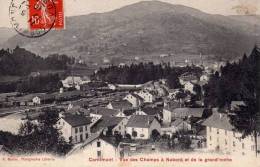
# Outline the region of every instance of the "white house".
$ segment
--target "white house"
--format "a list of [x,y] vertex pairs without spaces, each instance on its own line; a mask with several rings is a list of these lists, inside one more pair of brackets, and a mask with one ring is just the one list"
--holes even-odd
[[[241,133],[237,131],[234,130],[234,126],[230,124],[228,115],[225,113],[219,113],[218,111],[214,111],[212,116],[210,117],[202,124],[206,126],[207,145],[207,149],[211,151],[218,151],[227,154],[244,155],[251,156],[255,156],[256,154],[256,149],[260,152],[260,147],[257,148],[255,142],[255,137],[252,135],[246,136],[248,137],[243,138]],[[260,139],[259,135],[257,138],[257,143],[259,143]]]
[[139,95],[131,93],[125,96],[127,97],[124,97],[124,100],[126,100],[131,103],[133,107],[138,107],[142,105],[144,101],[143,98],[142,99]]
[[194,87],[194,83],[188,81],[188,83],[187,81],[184,85],[184,90],[188,91],[193,94],[195,94],[194,89],[193,91]]
[[63,116],[62,116],[57,123],[57,127],[61,130],[62,135],[67,142],[77,143],[85,141],[90,135],[90,126],[92,122],[90,117],[86,117],[81,115],[75,115],[67,114]]
[[94,133],[96,134],[91,135],[82,145],[68,153],[68,155],[71,155],[77,153],[81,155],[83,157],[89,157],[93,159],[105,158],[108,159],[120,157],[120,152],[119,143],[114,140],[114,138],[110,138],[102,136],[98,133]]
[[195,83],[199,81],[198,80],[197,76],[193,75],[195,74],[188,73],[186,73],[182,75],[179,77],[179,80],[181,85],[185,85],[187,82],[191,82]]
[[142,98],[145,104],[146,103],[152,103],[153,102],[155,97],[154,96],[153,94],[146,90],[142,90],[138,92],[135,92],[135,94],[136,94]]
[[163,112],[163,122],[164,124],[168,124],[172,122],[172,121],[180,118],[183,119],[189,118],[191,117],[199,119],[202,118],[204,112],[204,108],[188,108],[170,107],[164,107]]
[[68,76],[65,80],[61,80],[61,81],[63,85],[63,87],[68,88],[76,86],[84,85],[82,84],[89,83],[91,81],[89,77],[85,76],[84,77],[76,76]]
[[98,120],[91,128],[91,132],[94,133],[102,130],[103,134],[105,135],[109,135],[122,134],[120,135],[125,136],[125,127],[128,121],[128,119],[123,117],[118,117],[104,116]]
[[107,108],[112,109],[118,110],[121,111],[128,110],[133,108],[132,104],[128,101],[126,100],[121,100],[119,101],[114,101],[110,102],[107,106]]
[[152,116],[142,115],[132,115],[128,121],[127,125],[126,126],[126,133],[130,135],[132,138],[133,139],[149,139],[154,130],[160,133],[161,135],[161,127],[160,123],[156,120],[156,118]]
[[122,117],[125,117],[125,113],[124,115],[123,111],[115,110],[116,109],[111,109],[103,107],[94,107],[90,109],[90,116],[95,118],[99,119],[104,116]]
[[177,132],[183,131],[187,131],[191,130],[191,124],[189,122],[185,121],[182,119],[176,119],[175,121],[171,122],[172,123],[166,125],[166,124],[161,127],[161,130],[162,134],[166,134],[172,136],[172,134],[173,134]]

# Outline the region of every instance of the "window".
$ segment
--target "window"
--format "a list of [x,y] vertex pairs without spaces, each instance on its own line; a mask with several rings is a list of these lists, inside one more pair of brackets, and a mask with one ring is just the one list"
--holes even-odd
[[227,140],[225,138],[225,145],[227,145]]
[[101,146],[101,142],[99,140],[97,143],[97,147],[100,147]]
[[88,137],[88,133],[85,134],[86,140]]
[[100,158],[101,156],[101,151],[97,151],[97,157]]
[[219,134],[219,129],[217,129],[217,134]]
[[83,132],[83,127],[80,127],[79,130],[81,132]]
[[78,128],[75,128],[75,133],[78,133]]
[[121,130],[121,126],[119,126],[118,129]]
[[209,136],[209,139],[212,140],[211,136]]
[[233,137],[235,137],[235,132],[233,132]]
[[255,149],[254,150],[255,146],[253,145],[252,144],[251,149],[253,152]]
[[236,146],[234,140],[233,143],[234,148]]
[[243,150],[245,146],[243,142],[242,144],[242,148]]
[[85,131],[87,131],[87,126],[85,126]]
[[144,134],[140,134],[140,137],[144,137]]
[[75,136],[75,140],[77,143],[77,136]]

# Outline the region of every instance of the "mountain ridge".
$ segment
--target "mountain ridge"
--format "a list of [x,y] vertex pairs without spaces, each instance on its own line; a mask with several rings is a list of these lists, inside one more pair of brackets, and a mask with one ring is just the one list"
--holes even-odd
[[46,56],[53,53],[60,53],[82,58],[90,62],[102,62],[103,58],[116,59],[129,59],[138,56],[153,59],[154,57],[148,55],[156,55],[168,53],[179,54],[193,54],[198,55],[201,53],[207,55],[213,55],[216,57],[231,59],[241,56],[245,53],[249,53],[257,40],[255,36],[255,27],[248,22],[240,21],[231,17],[204,13],[199,10],[181,5],[173,5],[168,3],[157,1],[145,1],[123,7],[110,12],[100,13],[70,17],[66,19],[66,29],[59,31],[52,31],[40,38],[34,39],[26,39],[18,35],[8,40],[5,44],[6,47],[15,47],[17,44],[42,56]]

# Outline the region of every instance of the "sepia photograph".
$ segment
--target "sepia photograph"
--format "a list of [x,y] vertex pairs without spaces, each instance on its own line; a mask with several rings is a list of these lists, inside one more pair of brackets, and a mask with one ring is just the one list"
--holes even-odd
[[260,0],[84,0],[0,0],[0,167],[7,167],[95,167],[99,166],[110,167],[220,167],[260,167],[260,4]]

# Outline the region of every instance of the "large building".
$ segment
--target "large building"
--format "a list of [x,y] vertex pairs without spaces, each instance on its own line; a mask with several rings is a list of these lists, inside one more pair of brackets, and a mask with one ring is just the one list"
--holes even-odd
[[[234,126],[230,123],[229,118],[229,116],[225,113],[220,113],[216,111],[214,111],[212,116],[205,120],[203,124],[204,125],[206,126],[207,145],[207,149],[211,151],[218,151],[226,154],[247,155],[252,156],[256,155],[256,147],[255,138],[259,144],[260,139],[259,136],[256,138],[252,135],[247,136],[243,138],[241,133],[235,130]],[[260,148],[258,145],[258,150],[259,152]]]
[[61,130],[62,134],[62,135],[67,142],[78,143],[87,140],[90,135],[90,126],[92,122],[90,117],[86,117],[81,115],[78,115],[66,114],[60,118],[58,122],[58,128]]
[[130,135],[132,139],[150,139],[151,136],[154,130],[155,132],[155,130],[160,133],[161,133],[161,126],[160,124],[155,117],[146,115],[132,115],[129,120],[126,126],[126,133]]

